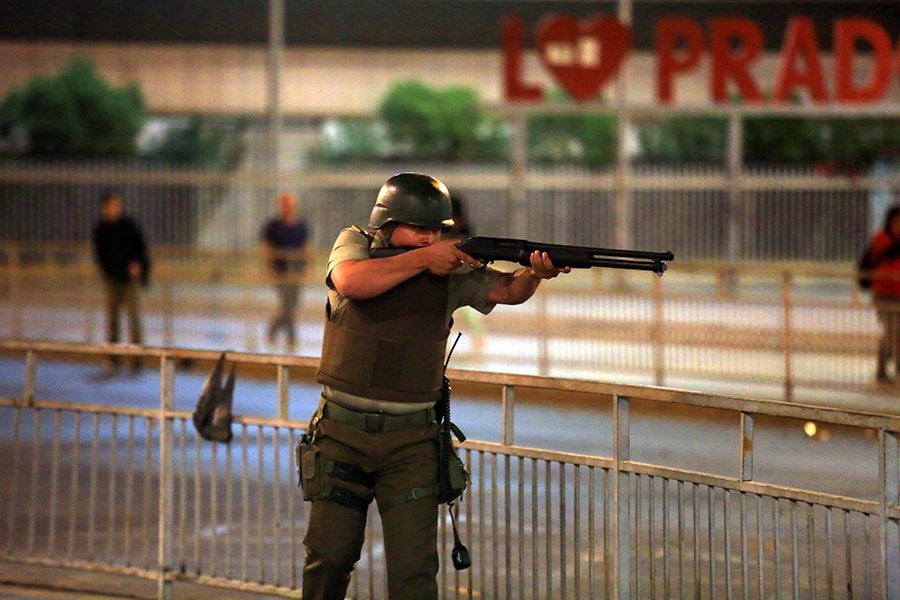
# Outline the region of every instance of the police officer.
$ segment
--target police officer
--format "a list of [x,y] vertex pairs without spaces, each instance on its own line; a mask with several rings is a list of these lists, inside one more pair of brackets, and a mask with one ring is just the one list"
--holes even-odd
[[435,420],[435,403],[440,399],[444,358],[454,310],[467,305],[486,315],[497,304],[519,304],[533,295],[541,281],[570,270],[555,268],[546,253],[532,253],[531,266],[507,273],[485,266],[456,247],[457,241],[441,240],[442,233],[453,225],[450,195],[443,182],[422,173],[401,173],[388,179],[380,190],[366,230],[356,227],[345,228],[337,237],[327,264],[328,295],[322,355],[317,380],[323,384],[322,399],[311,421],[300,462],[304,498],[313,501],[305,541],[307,552],[303,575],[303,598],[344,599],[353,566],[360,557],[369,503],[375,499],[382,519],[389,593],[391,599],[437,599],[438,426]]

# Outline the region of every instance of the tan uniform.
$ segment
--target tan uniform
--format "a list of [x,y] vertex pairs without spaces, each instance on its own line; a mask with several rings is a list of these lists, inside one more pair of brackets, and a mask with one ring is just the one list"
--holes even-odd
[[[361,555],[368,503],[375,498],[382,518],[390,598],[437,599],[436,576],[439,565],[437,551],[437,501],[434,495],[419,492],[436,488],[438,471],[438,426],[434,421],[434,404],[440,397],[443,361],[453,310],[468,305],[486,314],[494,307],[486,298],[499,272],[489,268],[474,270],[467,266],[444,278],[422,272],[372,300],[354,301],[343,297],[331,286],[330,273],[340,261],[369,258],[369,240],[361,231],[350,227],[339,234],[329,258],[327,280],[329,291],[322,359],[317,379],[324,384],[323,400],[312,421],[313,447],[318,450],[321,480],[310,486],[316,490],[306,537],[307,555],[303,578],[303,598],[344,599],[352,567]],[[304,465],[304,478],[311,476]]]

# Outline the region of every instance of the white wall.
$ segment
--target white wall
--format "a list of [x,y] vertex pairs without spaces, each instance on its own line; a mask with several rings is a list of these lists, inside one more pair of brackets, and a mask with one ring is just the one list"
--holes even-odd
[[[263,113],[265,109],[265,47],[174,45],[49,44],[0,42],[0,97],[36,75],[49,75],[59,70],[74,54],[82,54],[94,62],[105,79],[115,85],[136,82],[140,84],[150,113]],[[286,50],[283,57],[283,109],[286,115],[370,114],[391,83],[412,77],[433,85],[462,85],[477,88],[486,103],[503,102],[502,51],[414,51],[306,48]],[[653,57],[645,53],[628,57],[628,101],[641,105],[655,103],[656,69]],[[708,60],[695,73],[679,78],[674,97],[683,104],[708,104]],[[778,57],[770,55],[760,60],[752,72],[762,89],[770,90],[774,85]],[[525,58],[523,81],[549,87],[552,79],[533,54]],[[895,76],[884,104],[900,113],[900,87]],[[826,59],[823,66],[829,94],[834,89],[830,60]],[[866,76],[865,59],[859,59],[859,76]]]

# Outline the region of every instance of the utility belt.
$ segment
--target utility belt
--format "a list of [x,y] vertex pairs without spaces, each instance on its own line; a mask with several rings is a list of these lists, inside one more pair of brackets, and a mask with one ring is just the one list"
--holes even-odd
[[[469,482],[469,474],[451,442],[451,430],[462,442],[466,438],[449,419],[449,383],[445,377],[442,399],[438,406],[403,415],[356,411],[322,398],[310,424],[309,431],[302,434],[296,448],[296,461],[299,485],[306,501],[329,500],[365,514],[374,496],[375,475],[363,472],[358,466],[329,459],[322,454],[316,444],[316,430],[320,419],[327,418],[369,433],[407,430],[435,423],[437,418],[441,419],[439,437],[435,440],[438,446],[437,484],[412,488],[378,505],[382,514],[411,501],[436,496],[439,503],[447,503],[453,526],[455,544],[451,556],[456,569],[468,568],[471,563],[467,550],[460,540],[456,528],[453,503],[461,497]],[[345,486],[344,482],[363,487],[364,492],[354,491]]]
[[412,413],[399,415],[363,412],[346,408],[335,402],[322,399],[319,412],[322,416],[369,433],[383,433],[399,431],[427,425],[436,421],[436,412],[434,408],[430,408]]
[[[302,489],[304,500],[312,501],[322,499],[331,500],[364,513],[372,499],[375,482],[375,476],[363,472],[356,466],[331,460],[322,455],[315,442],[317,424],[323,417],[369,433],[402,431],[435,423],[436,413],[434,407],[402,415],[363,412],[349,409],[323,397],[311,421],[309,431],[302,434],[295,450],[299,485]],[[434,495],[438,492],[436,488],[415,488],[380,507],[384,511],[411,500]],[[341,482],[347,482],[368,488],[367,493],[354,492],[343,486]]]

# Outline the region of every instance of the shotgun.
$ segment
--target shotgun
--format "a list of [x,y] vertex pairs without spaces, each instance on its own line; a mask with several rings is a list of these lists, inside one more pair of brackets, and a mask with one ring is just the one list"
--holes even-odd
[[656,252],[572,246],[533,242],[526,240],[478,236],[467,239],[457,246],[460,250],[485,263],[499,260],[518,263],[523,266],[530,266],[530,255],[535,250],[547,252],[556,267],[586,268],[601,267],[652,271],[661,277],[666,270],[668,261],[675,260],[672,251]]

